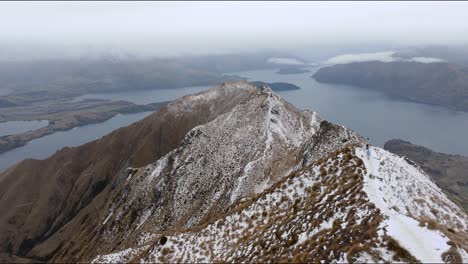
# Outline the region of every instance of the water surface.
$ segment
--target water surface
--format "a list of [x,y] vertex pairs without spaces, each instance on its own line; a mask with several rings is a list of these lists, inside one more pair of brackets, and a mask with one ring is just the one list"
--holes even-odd
[[125,114],[119,114],[112,118],[101,123],[91,124],[65,131],[56,132],[52,134],[30,141],[24,146],[0,154],[0,172],[17,162],[27,158],[44,159],[66,146],[72,147],[81,145],[99,138],[121,127],[129,125],[137,121],[142,119],[153,112],[139,112],[141,113]]

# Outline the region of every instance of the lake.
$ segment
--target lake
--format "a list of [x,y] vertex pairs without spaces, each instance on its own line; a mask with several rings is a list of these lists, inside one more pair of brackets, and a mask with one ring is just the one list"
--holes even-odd
[[101,123],[91,124],[65,131],[56,132],[52,134],[30,141],[24,146],[0,154],[0,172],[12,165],[26,158],[44,159],[55,153],[58,150],[66,146],[72,147],[81,145],[99,138],[121,127],[129,125],[137,121],[142,119],[153,112],[139,112],[141,113],[123,114],[119,114],[112,118]]
[[[357,131],[363,136],[369,139],[370,143],[382,147],[385,141],[394,138],[398,138],[429,147],[434,150],[446,153],[468,155],[468,113],[453,111],[442,107],[415,103],[394,98],[372,90],[343,85],[325,84],[317,82],[310,77],[317,68],[313,68],[310,73],[286,75],[277,74],[275,70],[264,70],[229,73],[249,78],[253,81],[278,82],[288,82],[297,85],[303,89],[279,92],[281,96],[299,108],[316,111],[324,118],[335,123],[344,125]],[[89,125],[74,129],[69,131],[59,132],[32,141],[25,146],[0,154],[0,171],[24,158],[34,158],[43,159],[65,146],[76,146],[101,137],[118,128],[135,122],[147,116],[150,112],[125,115],[119,115],[102,123]],[[102,99],[125,100],[140,104],[172,100],[181,96],[205,90],[207,86],[196,86],[177,89],[127,92],[108,94],[90,94],[82,96],[78,99],[88,99],[93,98]]]

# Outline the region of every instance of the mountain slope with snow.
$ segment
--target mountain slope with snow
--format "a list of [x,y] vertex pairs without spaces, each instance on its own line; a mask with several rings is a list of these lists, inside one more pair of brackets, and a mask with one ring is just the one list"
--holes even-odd
[[177,147],[151,164],[137,168],[128,168],[110,188],[99,204],[87,208],[74,220],[72,236],[63,239],[60,232],[49,241],[56,244],[51,261],[58,262],[92,261],[97,262],[246,262],[386,262],[398,261],[447,262],[468,261],[468,247],[467,216],[418,168],[399,157],[379,148],[371,147],[368,156],[365,140],[354,131],[321,119],[316,112],[301,111],[285,101],[266,87],[241,82],[226,84],[192,96],[187,96],[168,105],[167,109],[181,120],[186,110],[202,105],[204,114],[219,110],[229,97],[241,96],[236,105],[188,131]]
[[[467,261],[466,245],[458,245],[454,240],[458,237],[448,235],[444,227],[466,233],[467,216],[458,213],[459,209],[446,198],[426,176],[400,158],[378,148],[372,148],[373,154],[367,159],[361,146],[353,147],[348,146],[292,174],[261,194],[239,205],[228,214],[221,216],[210,224],[188,229],[166,232],[142,232],[133,247],[114,253],[96,257],[95,262],[141,261],[146,262],[269,262],[273,261],[290,262],[322,261],[329,262],[388,262],[397,261],[448,262]],[[397,205],[404,205],[399,198],[406,199],[411,197],[411,191],[379,183],[387,181],[394,170],[409,171],[408,177],[417,177],[412,180],[421,184],[420,187],[441,201],[439,209],[441,213],[446,209],[454,209],[455,214],[451,213],[450,219],[436,228],[421,226],[415,218],[398,209]],[[434,220],[441,220],[445,217],[430,216],[423,210],[417,212]],[[380,192],[386,187],[394,192]],[[410,201],[411,206],[418,202]],[[397,196],[393,202],[388,201]]]

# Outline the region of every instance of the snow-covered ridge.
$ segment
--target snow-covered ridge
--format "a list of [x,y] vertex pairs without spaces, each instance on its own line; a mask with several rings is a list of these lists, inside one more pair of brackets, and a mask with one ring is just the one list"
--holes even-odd
[[[188,227],[201,223],[236,204],[241,200],[260,193],[281,179],[303,166],[302,153],[305,147],[303,142],[308,142],[321,129],[321,120],[316,113],[309,111],[300,111],[282,99],[268,88],[264,87],[255,89],[245,101],[237,105],[230,111],[203,125],[198,126],[190,130],[177,148],[153,164],[141,169],[130,177],[126,177],[125,186],[121,187],[108,207],[103,226],[107,244],[129,237],[117,231],[124,225],[129,234],[133,230],[164,229],[179,225]],[[188,96],[190,107],[196,107],[197,103]],[[195,100],[201,102],[212,96],[203,96]],[[127,219],[127,215],[132,215],[131,219]],[[334,148],[327,148],[330,153]],[[184,103],[180,102],[178,107]]]
[[[325,261],[346,260],[346,253],[356,241],[364,244],[372,239],[356,239],[361,236],[359,232],[348,234],[355,239],[350,239],[348,245],[333,246],[335,240],[341,240],[343,234],[360,225],[367,227],[368,220],[376,221],[379,213],[369,204],[356,208],[357,200],[365,201],[365,195],[361,190],[362,181],[357,177],[344,177],[363,170],[362,165],[358,165],[358,159],[344,161],[346,153],[341,153],[319,164],[303,169],[295,176],[291,176],[283,180],[251,202],[236,207],[233,213],[204,227],[176,233],[167,237],[167,242],[161,245],[161,236],[153,233],[142,233],[138,244],[134,248],[96,258],[96,262],[134,261],[134,258],[144,252],[149,253],[137,261],[149,262],[212,262],[221,260],[231,262],[247,261],[252,262],[305,260],[299,250],[319,254]],[[334,161],[344,163],[340,169],[333,169]],[[347,218],[352,216],[356,223],[348,223]],[[339,182],[342,187],[336,188]],[[330,171],[324,174],[322,170]],[[289,245],[282,250],[283,245]],[[373,222],[371,226],[377,226]]]
[[244,90],[252,92],[256,91],[256,86],[246,81],[238,81],[236,82],[227,82],[223,83],[220,85],[212,87],[206,91],[200,92],[196,94],[186,96],[186,97],[189,101],[204,100],[212,100],[213,98],[226,95],[226,93],[232,92],[238,90]]

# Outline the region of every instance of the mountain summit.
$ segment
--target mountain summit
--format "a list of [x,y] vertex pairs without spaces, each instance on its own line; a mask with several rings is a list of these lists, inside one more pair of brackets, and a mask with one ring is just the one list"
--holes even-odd
[[[100,192],[73,214],[69,214],[67,221],[51,233],[40,238],[24,254],[12,253],[38,260],[61,262],[91,261],[96,262],[283,262],[377,262],[390,261],[459,262],[468,261],[468,217],[419,169],[402,158],[377,147],[366,148],[366,141],[354,131],[322,119],[314,112],[299,110],[275,94],[268,86],[243,82],[223,83],[204,92],[176,100],[140,123],[123,129],[130,143],[156,146],[164,140],[139,134],[136,138],[131,130],[162,119],[168,127],[158,127],[160,131],[171,128],[171,121],[177,124],[190,121],[189,129],[172,131],[182,135],[172,149],[151,158],[150,152],[144,148],[132,148],[129,160],[110,176]],[[13,175],[23,165],[19,164],[7,171],[0,179]],[[149,157],[137,163],[133,157]]]

